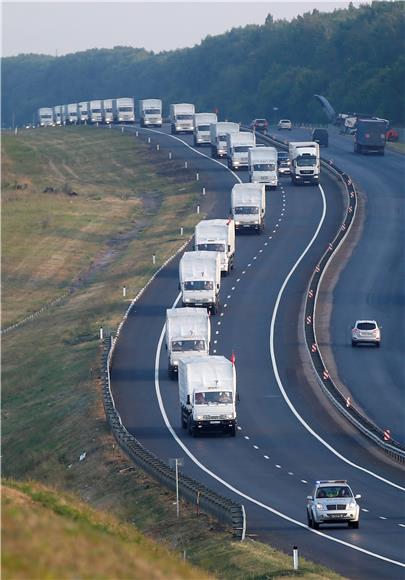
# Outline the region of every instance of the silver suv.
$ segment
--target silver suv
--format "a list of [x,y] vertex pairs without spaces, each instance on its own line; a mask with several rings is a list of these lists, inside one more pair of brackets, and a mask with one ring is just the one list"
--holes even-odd
[[333,523],[347,523],[349,528],[359,528],[360,508],[356,501],[361,498],[361,494],[354,495],[346,480],[321,480],[316,482],[312,495],[307,496],[307,519],[309,528],[319,529],[320,524]]
[[361,343],[370,344],[374,344],[378,347],[380,346],[381,338],[381,334],[379,326],[375,320],[357,320],[352,328],[352,346],[355,346]]
[[280,119],[277,126],[279,131],[280,130],[282,129],[291,130],[292,128],[292,124],[290,120],[286,119]]

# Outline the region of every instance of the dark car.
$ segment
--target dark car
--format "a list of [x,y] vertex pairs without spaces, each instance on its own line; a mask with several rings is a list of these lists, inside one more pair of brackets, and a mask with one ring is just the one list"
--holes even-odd
[[257,131],[262,132],[266,134],[268,129],[268,121],[265,119],[254,119],[251,124],[251,129]]
[[286,174],[290,174],[290,162],[289,153],[286,151],[277,151],[278,171],[279,175]]
[[321,146],[329,147],[328,146],[329,136],[328,131],[327,129],[321,128],[317,128],[313,130],[312,135],[312,141],[318,142],[317,143]]

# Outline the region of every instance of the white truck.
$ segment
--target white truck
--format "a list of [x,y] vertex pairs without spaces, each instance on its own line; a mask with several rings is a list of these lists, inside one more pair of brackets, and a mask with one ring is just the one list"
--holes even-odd
[[238,183],[233,186],[231,194],[231,214],[234,220],[236,232],[247,230],[254,230],[259,234],[263,231],[264,225],[266,204],[265,195],[265,185],[257,183]]
[[221,278],[220,256],[218,252],[204,251],[197,251],[193,252],[185,252],[182,257],[179,264],[179,269],[180,289],[182,293],[182,306],[199,307],[205,308],[213,314],[217,313],[219,309],[219,297]]
[[229,433],[232,437],[236,435],[237,414],[236,409],[236,375],[234,363],[222,356],[203,356],[201,357],[193,357],[184,360],[180,359],[178,372],[179,384],[179,395],[181,410],[181,423],[183,428],[187,428],[190,434],[194,437],[199,433],[206,431]]
[[126,98],[119,98],[113,99],[113,114],[115,123],[135,123],[135,115],[134,100],[131,96]]
[[256,142],[255,135],[250,132],[237,132],[237,133],[226,134],[227,149],[228,167],[235,170],[248,167],[248,152],[250,148],[256,146]]
[[85,101],[86,102],[79,102],[78,105],[78,119],[79,123],[84,124],[86,124],[89,120],[89,103]]
[[78,108],[77,103],[70,103],[72,104],[65,105],[64,115],[65,119],[65,123],[73,125],[77,124],[78,120]]
[[151,126],[162,127],[162,101],[158,99],[144,99],[139,101],[139,109],[140,123],[141,127],[146,127]]
[[240,126],[238,123],[230,122],[224,121],[226,122],[219,122],[210,124],[210,134],[211,150],[211,154],[213,158],[218,158],[225,157],[227,153],[226,133],[235,133],[240,131]]
[[197,146],[205,144],[210,144],[211,142],[210,125],[217,123],[217,115],[214,113],[195,113],[194,116],[194,146]]
[[213,219],[211,220],[204,220],[198,223],[195,227],[195,250],[199,251],[218,252],[220,256],[221,272],[228,276],[233,268],[235,249],[235,222],[231,219]]
[[43,127],[48,126],[53,126],[54,122],[53,111],[53,109],[48,107],[41,107],[43,108],[39,108],[37,114],[37,118],[39,126]]
[[91,100],[88,104],[88,122],[93,124],[96,123],[102,123],[102,101],[100,100]]
[[211,335],[210,318],[208,312],[204,309],[199,309],[186,307],[184,308],[174,308],[166,310],[166,347],[168,355],[168,370],[170,378],[174,379],[177,376],[179,360],[185,360],[193,356],[204,356],[209,354],[210,341]]
[[102,101],[102,117],[103,123],[108,125],[113,124],[113,99],[106,99]]
[[59,126],[63,124],[63,121],[62,106],[60,105],[53,107],[53,114],[54,124],[57,126]]
[[248,160],[250,183],[262,183],[271,188],[276,189],[278,182],[277,150],[273,147],[255,147],[248,150]]
[[193,104],[185,103],[179,103],[175,104],[170,104],[170,111],[171,133],[174,134],[185,132],[190,133],[194,132],[194,121],[195,107]]
[[320,171],[320,153],[319,144],[313,141],[311,142],[289,142],[289,154],[291,162],[290,170],[291,176],[291,182],[294,184],[309,183],[319,183]]

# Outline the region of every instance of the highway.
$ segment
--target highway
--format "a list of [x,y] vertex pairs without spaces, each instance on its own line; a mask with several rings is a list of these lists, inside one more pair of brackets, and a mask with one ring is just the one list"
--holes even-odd
[[[142,444],[164,460],[175,457],[185,457],[183,472],[246,505],[248,534],[289,552],[295,544],[302,554],[351,578],[404,578],[405,515],[403,470],[374,454],[365,441],[335,415],[318,391],[305,354],[300,313],[310,275],[325,247],[340,225],[344,204],[339,185],[323,171],[320,188],[291,186],[288,178],[281,178],[281,188],[267,194],[266,230],[263,236],[247,235],[237,237],[235,267],[233,275],[222,279],[220,315],[211,318],[213,335],[212,352],[228,356],[235,351],[239,395],[238,416],[239,430],[236,438],[206,436],[194,439],[181,429],[177,384],[167,378],[167,357],[162,342],[165,312],[178,298],[178,257],[160,273],[133,309],[123,330],[114,357],[112,384],[117,407],[126,426]],[[347,281],[356,269],[349,263],[335,289],[336,304],[332,316],[332,341],[340,376],[351,384],[358,371],[389,372],[376,356],[389,354],[389,348],[350,350],[347,325],[358,316],[356,309],[369,302],[367,280],[376,275],[380,261],[355,256],[366,243],[363,236],[353,255],[360,275],[365,276],[364,290],[357,300],[353,297],[356,279],[347,287]],[[201,198],[202,211],[213,217],[227,217],[229,209],[230,191],[237,178],[219,162],[209,159],[209,149],[200,148],[198,153],[186,145],[192,142],[190,136],[170,137],[165,126],[161,131],[142,131],[178,158],[187,159],[191,167],[200,173],[201,185],[206,187],[206,196]],[[316,532],[306,526],[306,498],[315,479],[348,479],[355,493],[362,493],[360,530],[331,526]],[[376,162],[370,157],[358,160],[351,155],[354,177],[365,191],[372,180],[367,171]],[[351,169],[345,162],[347,141],[338,137],[327,153],[351,175]],[[383,319],[384,339],[388,344],[390,324],[396,317],[390,313]],[[389,168],[398,162],[395,155],[389,154],[382,160]],[[373,288],[374,304],[381,300],[378,285]],[[378,222],[367,214],[364,229]],[[364,406],[369,404],[369,393],[358,390],[359,398],[364,394]],[[388,289],[402,294],[394,279]],[[393,411],[400,412],[399,398],[392,403]],[[346,362],[348,355],[368,358]],[[388,243],[381,255],[388,257],[390,251]],[[403,369],[399,360],[396,368],[400,378]],[[398,384],[393,370],[392,379],[398,389]],[[239,178],[246,180],[246,173],[240,172]],[[396,322],[401,307],[398,299]]]

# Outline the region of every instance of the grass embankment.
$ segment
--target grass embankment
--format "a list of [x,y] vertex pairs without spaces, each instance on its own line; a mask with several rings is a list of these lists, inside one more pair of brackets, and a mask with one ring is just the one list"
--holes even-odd
[[[113,514],[122,521],[129,522],[177,552],[221,577],[247,578],[283,575],[291,571],[291,559],[257,543],[239,544],[204,516],[196,517],[193,508],[182,505],[180,521],[176,519],[173,495],[160,487],[132,465],[116,446],[105,422],[98,376],[98,327],[116,329],[128,303],[122,298],[122,285],[126,284],[129,295],[134,296],[159,265],[181,245],[179,223],[189,234],[198,218],[194,211],[198,193],[191,175],[175,160],[169,161],[163,152],[158,153],[129,135],[92,128],[64,128],[52,130],[27,131],[3,137],[3,327],[13,324],[72,289],[71,295],[30,322],[3,336],[3,476],[20,480],[36,480],[60,490],[67,490],[93,506]],[[301,574],[308,572],[308,578],[333,578],[332,573],[302,562]],[[151,254],[156,252],[157,264],[152,266]],[[27,551],[25,537],[20,551]]]

